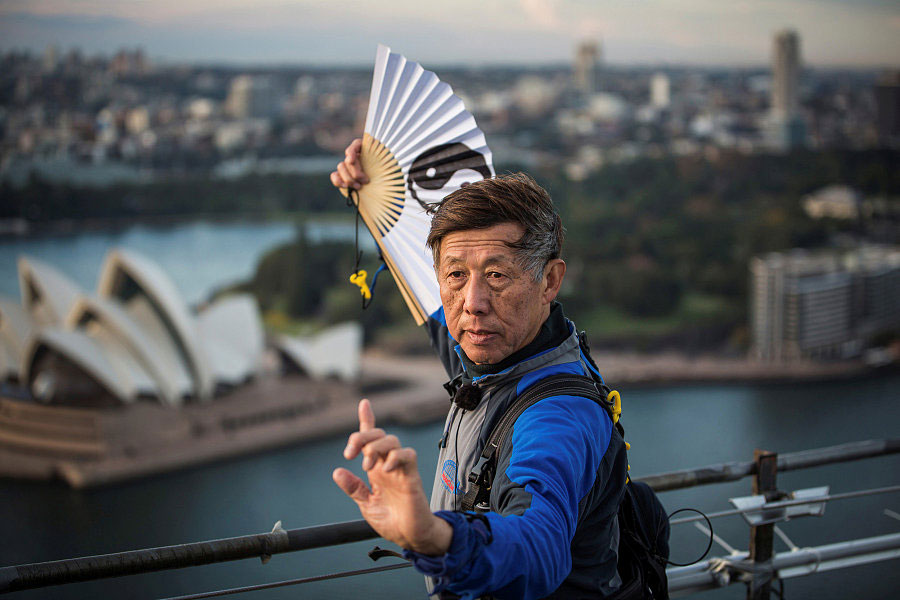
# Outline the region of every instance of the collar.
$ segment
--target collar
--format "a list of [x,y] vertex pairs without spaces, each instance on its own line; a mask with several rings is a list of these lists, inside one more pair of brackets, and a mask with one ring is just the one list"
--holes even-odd
[[496,364],[476,364],[469,359],[458,345],[457,351],[463,364],[464,370],[466,375],[474,380],[480,380],[488,376],[502,373],[523,362],[560,346],[571,336],[573,328],[565,317],[560,303],[554,301],[551,305],[551,311],[535,338],[527,345]]

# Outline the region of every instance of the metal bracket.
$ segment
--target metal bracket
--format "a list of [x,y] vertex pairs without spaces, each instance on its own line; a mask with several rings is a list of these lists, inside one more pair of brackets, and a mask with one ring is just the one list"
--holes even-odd
[[823,516],[825,508],[825,501],[830,489],[829,485],[799,490],[789,494],[785,500],[793,502],[799,500],[808,500],[808,503],[786,506],[781,501],[767,502],[765,495],[756,495],[729,499],[732,505],[740,511],[742,516],[750,526],[758,526],[777,523],[804,516]]
[[[262,564],[268,563],[272,556],[270,553],[266,552],[268,545],[268,541],[266,538],[262,538],[263,552],[260,556]],[[282,534],[287,535],[287,531],[283,529],[281,520],[278,520],[274,525],[271,534]]]

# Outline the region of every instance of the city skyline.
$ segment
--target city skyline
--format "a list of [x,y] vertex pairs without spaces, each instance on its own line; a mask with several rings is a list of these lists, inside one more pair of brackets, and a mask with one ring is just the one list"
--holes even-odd
[[27,49],[38,53],[53,44],[63,51],[76,47],[88,53],[112,53],[123,47],[142,47],[151,59],[168,61],[275,64],[365,65],[371,61],[376,43],[385,43],[428,64],[544,64],[570,62],[579,41],[596,40],[603,44],[603,61],[614,64],[763,66],[770,63],[771,35],[784,28],[796,29],[803,43],[803,64],[815,66],[896,67],[900,51],[900,8],[888,0],[797,0],[727,3],[705,0],[588,3],[580,0],[503,0],[491,3],[460,0],[451,7],[405,0],[351,0],[339,4],[300,0],[270,0],[252,3],[245,0],[200,0],[186,4],[169,0],[138,1],[82,0],[0,0],[0,50]]

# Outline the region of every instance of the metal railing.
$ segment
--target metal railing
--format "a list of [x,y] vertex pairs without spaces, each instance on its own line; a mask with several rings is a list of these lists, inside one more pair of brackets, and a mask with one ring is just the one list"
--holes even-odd
[[[280,521],[271,532],[216,540],[37,563],[0,567],[0,594],[49,586],[259,557],[264,563],[274,554],[319,548],[377,538],[375,531],[363,520],[289,530],[280,529]],[[788,471],[900,453],[900,438],[871,440],[785,454],[777,456],[777,471]],[[658,492],[736,480],[754,475],[754,493],[767,491],[758,489],[761,463],[759,458],[755,461],[726,463],[648,476],[635,480],[645,482]],[[710,561],[689,567],[670,569],[670,591],[706,589],[733,582],[734,578],[724,583],[722,574],[740,571],[740,560],[747,561],[747,555],[740,555],[730,570],[719,565],[718,576],[710,575]],[[823,563],[826,556],[879,555],[895,551],[900,553],[900,535],[855,541],[839,551],[829,546],[808,550],[813,562]],[[751,562],[766,563],[769,575],[782,564],[796,566],[800,555],[789,553]],[[378,567],[383,571],[399,566]],[[771,532],[768,537],[771,552]]]

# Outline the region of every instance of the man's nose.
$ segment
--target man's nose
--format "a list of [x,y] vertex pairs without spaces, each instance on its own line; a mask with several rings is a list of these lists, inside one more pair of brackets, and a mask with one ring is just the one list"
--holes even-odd
[[478,315],[486,314],[490,312],[490,288],[480,277],[471,277],[467,283],[464,298],[464,310],[468,313]]

